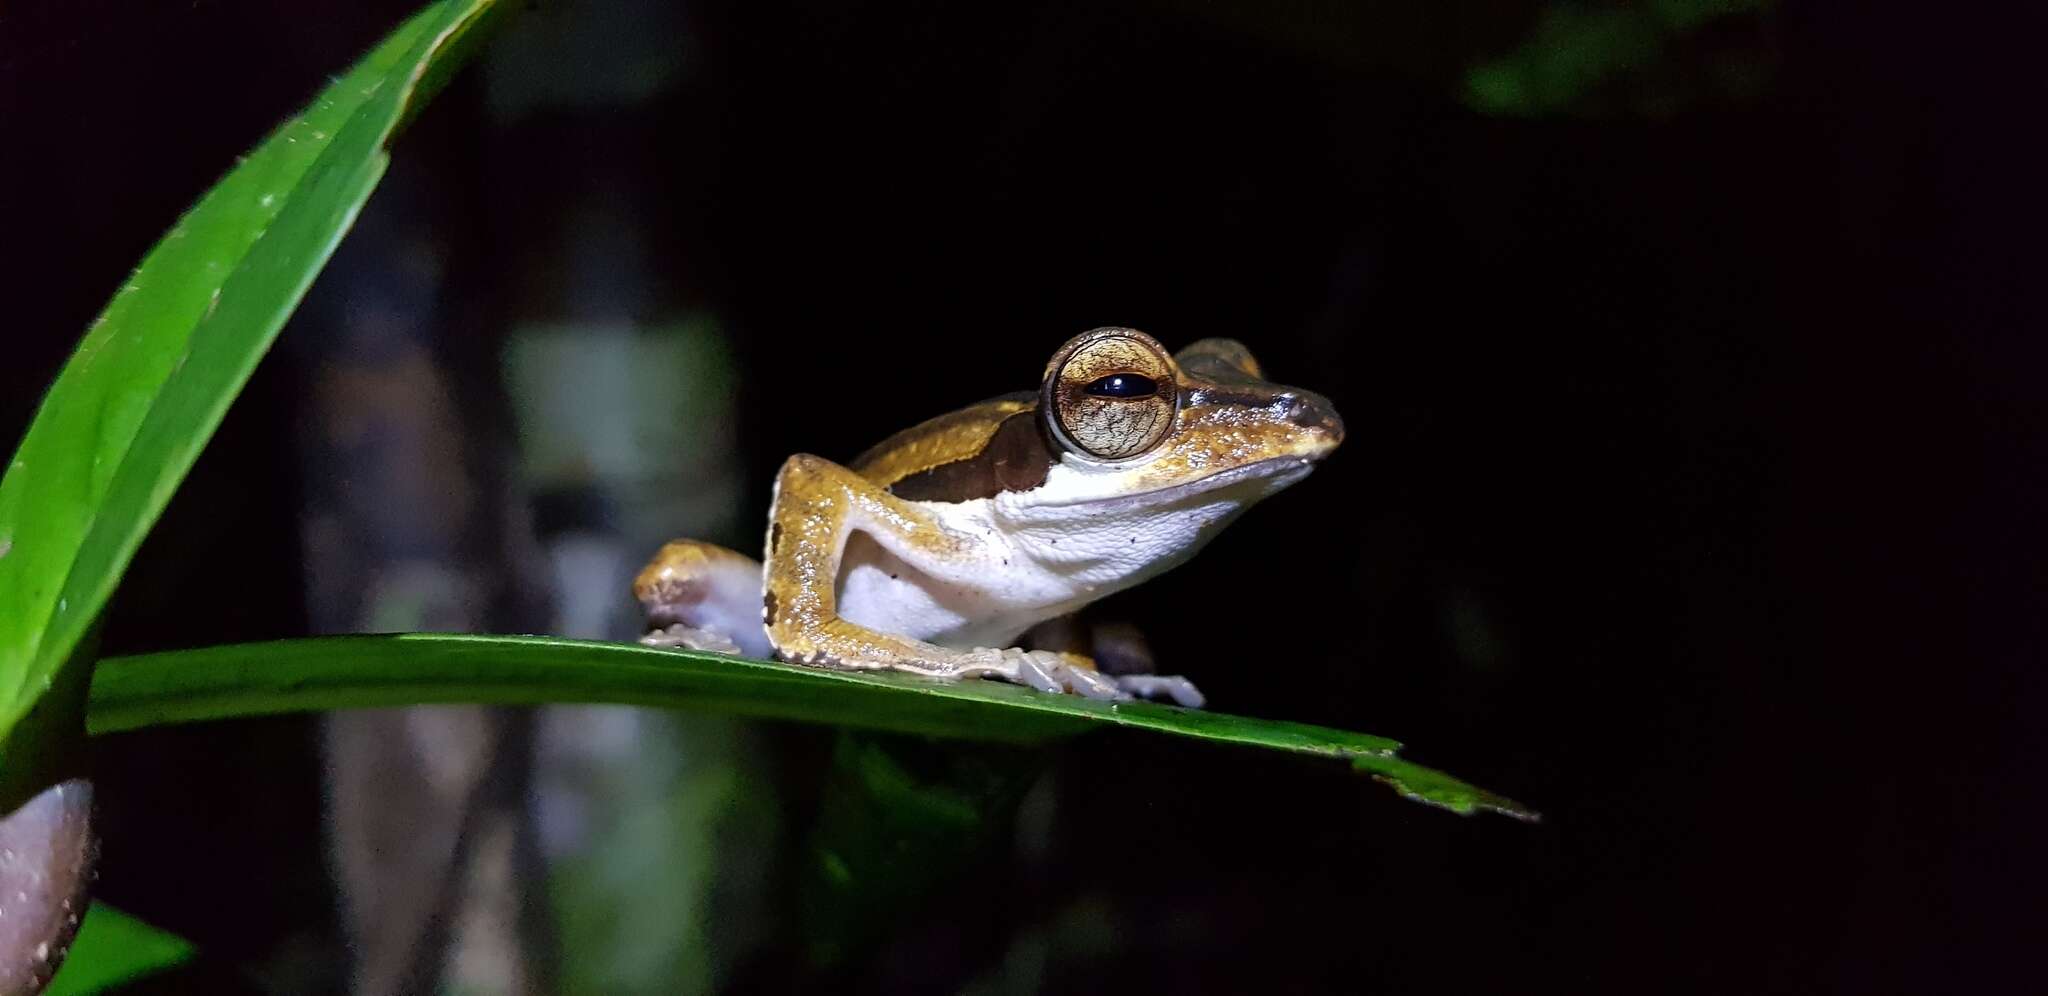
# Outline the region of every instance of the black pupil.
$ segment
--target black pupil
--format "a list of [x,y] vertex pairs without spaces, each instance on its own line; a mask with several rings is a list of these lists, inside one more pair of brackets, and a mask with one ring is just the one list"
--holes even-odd
[[1153,379],[1138,374],[1124,373],[1105,376],[1087,385],[1084,390],[1087,395],[1114,398],[1132,398],[1149,396],[1157,393],[1158,385]]

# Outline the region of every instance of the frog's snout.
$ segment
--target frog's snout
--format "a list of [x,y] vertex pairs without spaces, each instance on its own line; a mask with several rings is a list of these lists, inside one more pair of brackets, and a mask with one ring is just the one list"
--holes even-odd
[[1305,430],[1317,444],[1313,457],[1320,457],[1335,449],[1344,439],[1344,427],[1342,419],[1328,399],[1311,391],[1291,389],[1278,398],[1283,415],[1290,423]]

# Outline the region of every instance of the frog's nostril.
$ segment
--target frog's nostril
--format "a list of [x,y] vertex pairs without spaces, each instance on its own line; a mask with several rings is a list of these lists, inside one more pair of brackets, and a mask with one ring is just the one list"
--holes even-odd
[[1318,430],[1329,435],[1333,441],[1341,441],[1343,434],[1343,423],[1332,405],[1323,397],[1303,391],[1299,392],[1291,391],[1280,396],[1283,415],[1292,423],[1305,429]]

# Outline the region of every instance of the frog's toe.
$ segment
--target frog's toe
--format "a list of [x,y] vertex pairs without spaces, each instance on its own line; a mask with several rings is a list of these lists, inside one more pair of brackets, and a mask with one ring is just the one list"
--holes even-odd
[[1099,700],[1125,700],[1131,698],[1130,694],[1121,688],[1113,677],[1101,674],[1091,667],[1077,665],[1070,656],[1050,651],[1023,651],[1021,656],[1041,671],[1048,684],[1032,686],[1048,692],[1068,693]]
[[975,652],[993,654],[1002,661],[1002,667],[992,672],[1002,677],[1042,692],[1063,693],[1065,688],[1057,672],[1063,668],[1056,655],[1042,652],[1029,652],[1012,648],[1005,650],[979,650]]
[[[1039,691],[1055,694],[1076,694],[1088,698],[1117,700],[1130,698],[1130,694],[1119,687],[1114,679],[1087,668],[1074,666],[1061,654],[1049,651],[1024,650],[1016,648],[997,650],[977,648],[966,655],[974,671],[1003,678]],[[983,662],[991,659],[1000,660],[1000,666],[987,666]]]
[[710,630],[693,627],[678,623],[646,633],[640,640],[642,644],[654,647],[676,648],[736,655],[741,655],[741,650],[733,640],[723,634]]
[[1117,676],[1114,680],[1123,691],[1142,698],[1153,699],[1169,698],[1178,705],[1189,708],[1202,708],[1206,701],[1205,696],[1186,677],[1142,674]]
[[1106,700],[1128,700],[1133,694],[1121,686],[1116,678],[1085,668],[1065,666],[1067,688],[1075,694],[1088,698]]
[[1003,649],[999,648],[977,647],[958,654],[946,668],[944,676],[948,678],[997,678],[1037,688],[1052,679],[1023,650],[1015,648]]

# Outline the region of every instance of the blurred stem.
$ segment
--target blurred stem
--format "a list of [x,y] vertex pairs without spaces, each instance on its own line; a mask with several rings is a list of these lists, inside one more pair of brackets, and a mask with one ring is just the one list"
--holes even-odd
[[835,975],[867,958],[888,937],[919,916],[930,901],[947,894],[945,884],[998,857],[1010,842],[1019,801],[1050,763],[1047,751],[843,732],[836,739],[815,825],[805,843],[798,887],[803,951],[810,971]]

